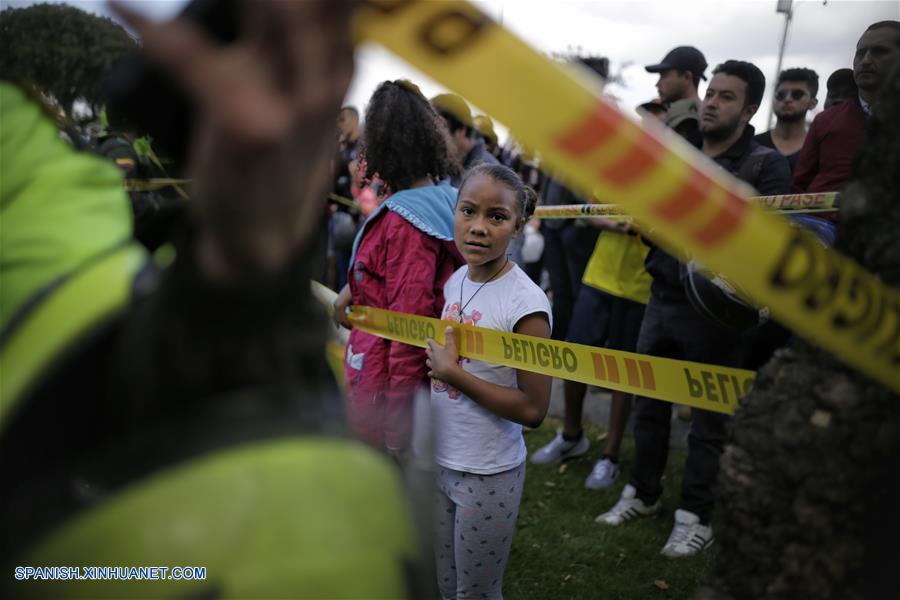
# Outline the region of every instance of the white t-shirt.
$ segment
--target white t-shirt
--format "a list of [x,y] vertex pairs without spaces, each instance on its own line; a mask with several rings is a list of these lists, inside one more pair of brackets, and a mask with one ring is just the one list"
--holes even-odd
[[[431,409],[435,424],[435,459],[438,464],[456,470],[479,474],[493,474],[515,468],[526,459],[526,449],[522,434],[522,426],[496,415],[446,383],[438,380],[431,380]],[[511,333],[520,319],[533,313],[544,312],[551,321],[551,308],[546,294],[514,263],[512,269],[497,279],[487,283],[479,290],[482,283],[468,280],[468,266],[462,267],[451,276],[444,286],[445,304],[441,319],[459,323],[460,306],[464,306],[462,323]],[[514,368],[490,364],[482,361],[460,358],[460,364],[464,370],[481,379],[506,387],[517,387],[517,374]]]

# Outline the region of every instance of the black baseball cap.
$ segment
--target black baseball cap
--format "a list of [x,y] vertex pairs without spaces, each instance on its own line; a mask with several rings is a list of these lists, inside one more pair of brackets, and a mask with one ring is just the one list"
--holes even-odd
[[707,63],[703,54],[697,48],[690,46],[679,46],[667,53],[660,63],[645,66],[646,71],[653,73],[659,73],[671,69],[675,69],[692,72],[700,78],[706,81],[707,77],[703,74],[707,66]]

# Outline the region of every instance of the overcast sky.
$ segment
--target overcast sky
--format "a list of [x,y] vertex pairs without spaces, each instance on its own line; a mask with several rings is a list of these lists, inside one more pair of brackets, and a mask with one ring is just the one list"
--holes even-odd
[[[752,122],[758,130],[765,130],[785,16],[775,13],[776,0],[483,0],[475,3],[537,49],[547,53],[566,53],[578,48],[585,54],[608,56],[614,71],[621,69],[625,85],[610,85],[608,91],[619,98],[622,109],[630,113],[636,105],[655,97],[656,76],[645,72],[642,65],[659,62],[667,51],[678,45],[695,45],[705,54],[708,64],[707,77],[715,65],[730,58],[753,61],[765,74],[769,84],[763,105]],[[850,67],[856,42],[866,27],[877,20],[900,19],[900,0],[796,0],[782,68],[808,67],[820,74],[820,105],[827,76],[837,68]],[[417,82],[428,97],[446,90],[442,86],[378,46],[366,44],[357,54],[357,72],[346,101],[362,109],[379,82],[388,79],[407,78]],[[129,3],[152,17],[162,19],[172,16],[185,4],[184,0],[137,0]],[[109,15],[103,0],[73,0],[66,3],[97,13]],[[3,7],[28,5],[34,2],[2,0]]]

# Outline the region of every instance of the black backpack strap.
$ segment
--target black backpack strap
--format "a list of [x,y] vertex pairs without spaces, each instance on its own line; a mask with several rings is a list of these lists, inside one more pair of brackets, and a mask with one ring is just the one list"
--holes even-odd
[[768,154],[774,151],[759,144],[753,144],[750,153],[741,165],[736,175],[738,177],[756,188],[761,172],[762,168]]

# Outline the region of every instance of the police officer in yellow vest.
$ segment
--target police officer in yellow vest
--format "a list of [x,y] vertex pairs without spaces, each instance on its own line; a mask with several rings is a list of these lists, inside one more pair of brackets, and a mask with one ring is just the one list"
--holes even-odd
[[0,585],[2,597],[421,597],[415,578],[419,555],[398,475],[391,462],[342,436],[341,402],[323,359],[326,319],[309,291],[306,254],[326,180],[332,123],[352,74],[348,3],[247,3],[242,45],[223,48],[184,19],[174,26],[155,24],[131,14],[122,15],[142,37],[146,52],[196,104],[200,114],[193,139],[194,215],[178,236],[176,262],[161,275],[154,272],[145,253],[131,238],[131,217],[120,175],[112,164],[69,148],[34,103],[14,85],[0,81],[0,277],[0,368],[3,372],[0,408],[0,564],[8,575]]

